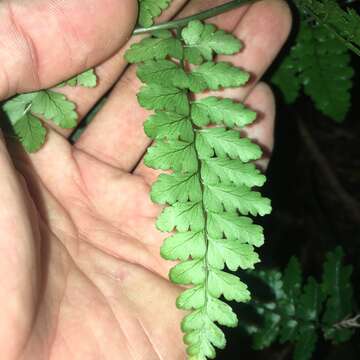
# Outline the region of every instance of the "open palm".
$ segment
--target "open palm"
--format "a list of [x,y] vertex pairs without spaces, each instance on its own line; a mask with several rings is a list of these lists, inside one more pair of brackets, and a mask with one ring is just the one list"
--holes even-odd
[[[0,96],[8,96],[15,92],[50,86],[90,66],[98,65],[99,85],[95,90],[63,89],[65,93],[79,104],[79,114],[86,114],[100,96],[116,83],[106,104],[76,144],[71,146],[67,140],[69,132],[55,128],[50,130],[46,145],[38,153],[28,156],[15,144],[8,142],[9,156],[3,140],[0,145],[1,178],[0,245],[2,257],[0,267],[1,299],[0,345],[3,359],[125,359],[175,359],[185,359],[179,323],[183,314],[175,308],[175,299],[181,289],[166,280],[170,265],[159,257],[159,248],[165,236],[155,229],[155,219],[161,209],[149,201],[149,186],[156,176],[155,172],[144,167],[141,160],[149,142],[142,130],[142,123],[148,114],[137,106],[135,94],[139,86],[131,66],[127,71],[123,58],[124,44],[136,18],[136,2],[131,0],[121,1],[110,0],[58,1],[33,0],[24,5],[18,0],[0,3],[0,18],[16,36],[0,35],[0,43],[7,45],[0,52],[0,58],[4,71],[0,71]],[[289,13],[283,3],[271,0],[242,8],[211,20],[215,24],[235,33],[248,44],[244,52],[227,59],[253,73],[253,83],[240,90],[226,90],[226,96],[245,101],[261,114],[260,120],[248,130],[249,135],[271,150],[274,108],[271,92],[267,86],[257,81],[276,55],[289,31]],[[196,12],[225,1],[183,1],[178,1],[163,15],[163,19],[171,18],[185,4],[182,15]],[[43,17],[47,12],[52,15],[47,35],[40,36]],[[8,75],[18,65],[17,80]],[[92,20],[92,24],[82,25],[81,18]],[[51,40],[56,36],[59,40],[55,45]],[[97,28],[106,19],[106,25]]]

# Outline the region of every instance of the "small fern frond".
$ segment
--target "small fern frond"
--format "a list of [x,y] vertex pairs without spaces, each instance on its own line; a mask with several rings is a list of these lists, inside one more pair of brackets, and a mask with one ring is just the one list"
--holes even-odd
[[360,55],[360,15],[353,9],[347,7],[344,11],[336,0],[295,0],[296,5],[308,16],[312,18],[325,27],[328,31],[333,32],[334,36],[357,55]]
[[294,360],[307,360],[311,359],[318,340],[323,333],[325,339],[337,343],[348,341],[354,333],[354,329],[359,325],[352,320],[359,317],[350,318],[357,306],[354,304],[353,289],[351,282],[352,267],[343,265],[344,252],[339,246],[333,251],[328,253],[323,268],[322,284],[318,283],[313,277],[309,277],[303,287],[303,277],[299,261],[293,256],[283,273],[275,270],[255,271],[254,274],[265,283],[272,294],[271,301],[265,302],[254,301],[252,305],[257,313],[264,319],[261,326],[248,327],[247,330],[253,337],[254,348],[259,350],[268,347],[277,340],[281,343],[290,342],[294,344]]
[[323,27],[317,25],[313,26],[303,21],[294,46],[291,49],[289,54],[274,74],[272,81],[283,92],[286,103],[293,103],[298,97],[301,85],[304,91],[313,101],[317,109],[337,122],[343,121],[351,105],[351,98],[350,91],[352,87],[352,82],[353,70],[350,64],[350,56],[347,49],[333,34]]
[[45,119],[53,122],[60,127],[67,129],[75,127],[77,123],[78,115],[76,111],[76,105],[71,101],[67,99],[65,95],[59,93],[51,90],[43,90],[35,92],[29,93],[19,95],[5,102],[2,108],[7,117],[6,129],[21,142],[26,151],[31,152],[38,151],[45,142],[47,132],[40,119]]

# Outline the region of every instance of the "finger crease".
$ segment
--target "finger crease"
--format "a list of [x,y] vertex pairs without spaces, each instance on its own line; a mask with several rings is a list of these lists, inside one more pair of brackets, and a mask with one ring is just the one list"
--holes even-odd
[[[24,29],[21,24],[17,19],[13,10],[13,6],[9,0],[7,0],[7,6],[10,20],[14,27],[14,28],[22,41],[25,45],[27,52],[28,58],[30,61],[30,68],[35,82],[35,86],[41,88],[41,82],[39,72],[39,58],[38,54],[37,49],[31,37],[27,33]],[[19,88],[19,84],[17,84],[17,88]]]

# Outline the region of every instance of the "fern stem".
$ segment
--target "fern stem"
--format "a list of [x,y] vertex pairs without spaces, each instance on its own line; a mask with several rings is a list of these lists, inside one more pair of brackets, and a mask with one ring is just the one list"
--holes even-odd
[[[199,178],[201,193],[201,206],[204,218],[204,237],[205,247],[204,262],[205,278],[204,293],[205,295],[204,310],[207,311],[208,297],[208,290],[209,270],[210,272],[209,265],[208,257],[209,245],[209,240],[207,230],[208,222],[208,218],[206,209],[204,203],[204,197],[205,187],[203,182],[201,178],[202,163],[199,156],[198,152],[195,145],[195,151],[197,156],[198,162],[198,170]],[[194,124],[192,120],[191,121],[195,135],[194,142],[196,145],[197,132],[198,128]]]
[[173,29],[187,25],[190,21],[195,20],[205,20],[212,17],[216,16],[229,11],[246,4],[254,2],[260,0],[234,0],[224,4],[201,12],[187,17],[175,20],[154,25],[150,27],[144,28],[137,28],[133,31],[133,35],[138,35],[159,30]]

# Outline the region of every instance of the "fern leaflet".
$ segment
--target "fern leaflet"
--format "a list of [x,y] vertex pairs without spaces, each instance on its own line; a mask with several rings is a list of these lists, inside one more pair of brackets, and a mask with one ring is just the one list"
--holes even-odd
[[[172,170],[173,174],[161,174],[152,189],[151,196],[154,202],[168,205],[157,220],[157,228],[164,232],[177,231],[166,239],[161,249],[162,256],[167,260],[181,260],[169,273],[171,281],[177,284],[191,286],[177,298],[177,306],[181,309],[192,311],[183,319],[181,327],[185,334],[184,338],[190,360],[198,360],[215,357],[215,348],[223,348],[226,342],[224,334],[219,325],[233,327],[237,325],[237,316],[224,300],[248,301],[251,297],[247,287],[238,276],[224,271],[225,267],[233,271],[240,269],[252,269],[259,260],[254,248],[262,245],[264,240],[262,228],[245,215],[265,215],[271,211],[270,201],[250,188],[264,184],[265,178],[252,164],[245,164],[261,157],[261,149],[246,138],[241,137],[237,128],[245,126],[255,120],[256,114],[245,106],[227,99],[208,97],[198,100],[193,99],[192,93],[205,90],[244,85],[249,77],[247,73],[227,63],[213,63],[213,54],[231,54],[239,51],[242,43],[231,35],[199,21],[193,21],[188,24],[176,38],[169,32],[156,33],[131,47],[126,56],[129,61],[139,63],[138,76],[146,84],[140,91],[137,98],[142,106],[156,112],[145,122],[145,131],[156,143],[148,149],[145,159],[145,165],[155,169]],[[186,69],[190,63],[199,64],[190,71]],[[152,45],[161,49],[160,53],[153,50]],[[206,127],[212,123],[219,127]]]
[[[5,102],[2,108],[9,120],[6,126],[9,130],[22,144],[27,152],[34,152],[40,149],[45,142],[46,134],[46,130],[41,123],[40,118],[52,121],[59,126],[66,129],[76,127],[78,116],[75,109],[75,104],[69,100],[64,95],[51,90],[42,90],[36,92],[28,93],[19,95]],[[26,125],[26,121],[31,122]]]
[[351,105],[350,91],[352,87],[352,81],[353,71],[350,65],[350,57],[347,49],[333,34],[321,26],[312,26],[308,24],[303,20],[301,26],[295,45],[291,48],[290,53],[275,73],[272,79],[273,83],[278,86],[284,95],[286,102],[293,103],[297,98],[300,92],[301,85],[305,93],[313,100],[316,107],[326,115],[338,122],[343,121]]
[[58,85],[58,87],[67,86],[76,87],[74,86],[79,86],[88,88],[92,88],[96,87],[97,83],[97,77],[95,73],[94,69],[89,69],[84,72]]
[[148,27],[152,25],[155,17],[158,17],[162,12],[164,10],[169,7],[172,0],[139,0],[139,17],[138,21],[140,25],[144,27]]
[[321,332],[327,340],[337,343],[348,341],[354,332],[354,324],[349,317],[354,311],[355,307],[353,303],[353,291],[350,279],[352,271],[351,266],[343,266],[343,253],[342,248],[338,248],[328,253],[324,265],[322,283],[320,284],[312,277],[308,278],[304,287],[302,273],[299,261],[295,258],[291,259],[283,274],[279,271],[273,270],[255,272],[256,276],[269,286],[273,294],[273,299],[269,302],[253,302],[252,305],[263,320],[262,326],[247,327],[247,331],[253,335],[253,347],[259,350],[268,347],[277,340],[281,343],[290,342],[295,345],[293,359],[298,360],[307,360],[311,359]]
[[352,50],[358,55],[360,55],[360,17],[355,10],[348,8],[344,10],[341,8],[336,0],[295,0],[296,5],[311,17],[315,18],[318,22],[326,27],[329,31],[333,31],[336,37],[340,39],[348,48]]

